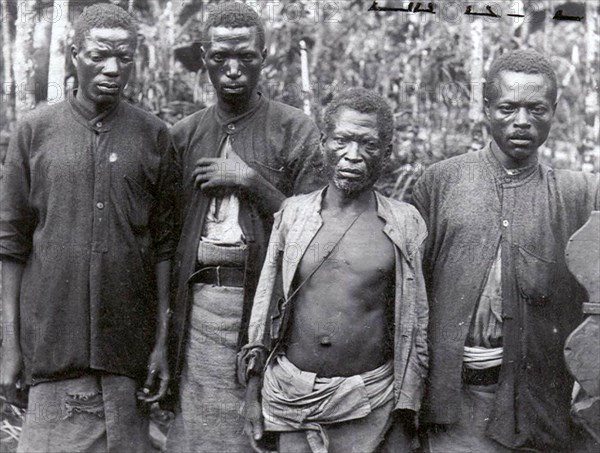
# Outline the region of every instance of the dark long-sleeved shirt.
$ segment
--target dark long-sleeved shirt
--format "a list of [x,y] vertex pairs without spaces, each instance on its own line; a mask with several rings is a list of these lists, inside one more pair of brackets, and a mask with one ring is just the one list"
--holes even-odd
[[459,419],[463,350],[475,308],[484,288],[485,280],[500,247],[501,253],[502,318],[504,351],[500,379],[486,434],[503,445],[514,448],[561,449],[570,443],[569,412],[573,381],[566,368],[563,353],[565,339],[582,319],[581,304],[585,299],[585,291],[568,271],[565,263],[564,250],[570,236],[587,221],[593,209],[598,209],[600,202],[598,176],[565,170],[554,170],[541,163],[518,175],[508,175],[488,146],[483,150],[458,156],[429,167],[415,187],[414,201],[427,223],[429,232],[424,260],[424,269],[430,304],[429,336],[430,346],[430,370],[424,403],[426,422],[452,424]]
[[25,265],[20,294],[20,337],[27,382],[31,384],[77,376],[92,370],[101,370],[140,379],[145,375],[148,357],[154,342],[157,308],[154,266],[158,261],[171,259],[175,244],[172,228],[174,218],[172,194],[176,188],[177,176],[172,171],[172,146],[167,128],[160,120],[124,102],[94,118],[79,105],[74,98],[66,102],[34,110],[20,122],[11,140],[4,164],[4,174],[0,184],[0,259],[16,261]]
[[[208,211],[211,197],[195,187],[192,175],[197,160],[202,157],[217,157],[225,139],[229,141],[232,151],[285,196],[312,191],[326,184],[319,149],[319,133],[313,121],[297,109],[275,101],[270,101],[261,96],[258,103],[250,110],[235,118],[226,119],[221,116],[218,105],[212,106],[191,115],[174,125],[171,131],[182,174],[183,190],[181,200],[182,227],[180,239],[174,261],[174,312],[170,331],[173,384],[177,385],[177,377],[182,368],[183,347],[190,304],[189,278],[196,268],[198,247]],[[243,191],[238,194],[240,200],[239,223],[248,246],[248,251],[245,268],[244,301],[241,330],[238,340],[239,347],[245,345],[249,318],[256,286],[266,251],[273,220],[271,212],[267,212],[256,197]],[[179,394],[175,388],[172,395]]]

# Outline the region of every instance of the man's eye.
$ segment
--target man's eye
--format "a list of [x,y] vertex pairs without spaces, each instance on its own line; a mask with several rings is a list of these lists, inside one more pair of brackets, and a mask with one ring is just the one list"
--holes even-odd
[[98,63],[96,62],[101,62],[103,59],[103,57],[98,55],[92,55],[91,58],[92,61]]
[[515,109],[513,106],[503,105],[499,107],[499,110],[503,113],[510,113],[514,111]]
[[547,109],[543,106],[537,106],[532,109],[532,113],[539,115],[543,114],[547,112]]
[[120,57],[120,61],[125,64],[131,63],[133,60],[131,56],[129,56],[125,55],[127,56],[122,56]]
[[336,145],[343,146],[347,144],[348,142],[349,141],[345,138],[341,137],[335,137],[333,140]]
[[242,56],[242,60],[248,62],[254,60],[254,55],[252,54],[246,54]]
[[223,62],[224,60],[224,55],[220,54],[214,54],[212,57],[212,59],[216,62]]
[[367,142],[365,143],[365,147],[367,150],[368,151],[372,152],[377,151],[379,147],[379,144],[380,143],[372,141],[374,142]]

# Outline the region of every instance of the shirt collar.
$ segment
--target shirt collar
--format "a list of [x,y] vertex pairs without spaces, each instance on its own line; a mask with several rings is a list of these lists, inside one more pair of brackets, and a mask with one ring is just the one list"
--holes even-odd
[[483,149],[483,156],[492,171],[494,177],[501,180],[506,183],[511,183],[523,181],[533,174],[539,167],[539,163],[535,163],[516,172],[511,172],[506,169],[497,158],[492,151],[491,142]]
[[259,110],[267,101],[262,94],[258,92],[259,99],[253,107],[239,115],[228,119],[217,103],[214,110],[214,118],[226,134],[233,134],[242,129],[249,123],[249,119],[253,116],[255,112]]
[[97,115],[91,111],[79,101],[76,98],[77,89],[76,88],[68,98],[69,103],[77,121],[91,129],[92,129],[98,132],[104,132],[110,130],[112,121],[114,114],[118,109],[122,101],[120,100]]

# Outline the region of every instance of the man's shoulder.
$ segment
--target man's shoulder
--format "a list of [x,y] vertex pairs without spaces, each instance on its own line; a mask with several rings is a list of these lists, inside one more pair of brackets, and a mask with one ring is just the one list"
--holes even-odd
[[194,132],[198,126],[203,120],[209,110],[210,111],[211,107],[205,107],[185,117],[174,124],[171,128],[171,134],[174,136],[185,135]]
[[273,100],[267,100],[267,104],[270,117],[274,119],[281,124],[299,124],[314,125],[314,121],[301,110],[295,107]]
[[142,124],[145,128],[158,129],[162,129],[167,127],[163,120],[151,113],[139,107],[128,102],[122,102],[123,110],[124,114],[131,118],[135,119],[135,121]]
[[588,193],[592,195],[600,190],[600,175],[586,172],[562,169],[553,169],[549,168],[548,173],[556,182],[556,186],[561,193],[568,196],[570,194],[575,197],[581,196],[582,192]]
[[285,210],[289,212],[298,210],[314,204],[318,202],[320,196],[323,189],[319,189],[312,192],[301,194],[295,195],[285,199],[282,205],[281,210]]
[[19,124],[23,125],[27,124],[31,126],[44,125],[52,125],[63,119],[69,106],[67,101],[63,101],[55,104],[38,106],[24,114],[22,118],[19,120]]
[[406,222],[422,223],[423,219],[417,209],[412,205],[406,202],[395,199],[385,196],[379,192],[375,192],[381,209],[385,211],[388,211],[401,221]]

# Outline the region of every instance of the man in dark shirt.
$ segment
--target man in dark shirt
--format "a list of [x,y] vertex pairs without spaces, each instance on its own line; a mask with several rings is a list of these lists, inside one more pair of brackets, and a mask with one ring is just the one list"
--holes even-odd
[[317,175],[319,155],[317,130],[313,122],[299,110],[264,98],[256,88],[266,56],[264,29],[259,17],[251,8],[238,2],[217,5],[205,24],[203,42],[203,60],[217,95],[217,104],[185,118],[171,129],[183,175],[182,212],[183,226],[174,264],[175,303],[172,330],[172,371],[180,388],[172,391],[180,401],[175,421],[168,435],[167,447],[168,451],[247,452],[251,446],[243,433],[243,419],[239,413],[243,398],[243,389],[236,379],[236,355],[238,348],[246,342],[248,319],[272,224],[272,216],[286,196],[312,190],[325,184]]
[[566,369],[563,353],[564,340],[580,322],[585,292],[566,268],[564,252],[569,237],[585,223],[593,209],[598,209],[598,178],[584,173],[552,169],[538,162],[538,150],[548,136],[557,101],[557,80],[550,63],[544,56],[532,51],[515,51],[502,56],[493,63],[488,74],[485,89],[485,112],[490,123],[493,140],[485,149],[446,160],[430,167],[419,180],[414,191],[414,201],[427,223],[429,232],[424,262],[430,305],[430,371],[425,393],[423,422],[433,424],[426,434],[426,452],[496,452],[523,449],[539,451],[578,451],[576,445],[580,437],[572,428],[569,413],[573,381]]
[[4,326],[13,330],[4,334],[1,383],[3,391],[11,391],[21,378],[30,386],[28,408],[18,451],[147,451],[148,424],[135,392],[147,379],[138,399],[150,402],[159,399],[166,391],[168,376],[166,349],[170,261],[175,245],[172,233],[175,179],[172,173],[172,149],[167,127],[155,117],[119,100],[132,68],[137,38],[136,27],[128,13],[113,5],[102,4],[86,8],[76,21],[71,57],[77,72],[79,88],[67,101],[35,110],[20,122],[10,143],[0,188],[0,256],[2,264]]

